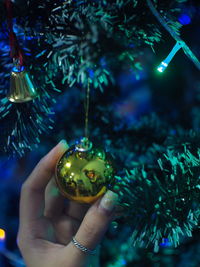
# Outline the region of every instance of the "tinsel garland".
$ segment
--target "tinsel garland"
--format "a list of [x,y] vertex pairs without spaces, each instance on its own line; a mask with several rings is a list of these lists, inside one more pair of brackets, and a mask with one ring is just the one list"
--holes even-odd
[[[137,59],[141,52],[141,48],[147,45],[152,46],[157,42],[161,41],[160,25],[154,23],[154,19],[148,8],[144,3],[134,0],[127,1],[73,1],[57,4],[51,11],[44,32],[45,40],[51,47],[47,54],[48,61],[47,66],[47,70],[53,66],[61,72],[63,76],[62,82],[72,86],[80,82],[86,88],[89,78],[94,88],[100,88],[101,90],[111,82],[114,82],[113,73],[124,65],[136,70],[141,67]],[[171,19],[168,13],[168,22],[178,34],[181,24],[173,21],[173,8],[171,8]],[[45,9],[46,5],[44,2],[40,7]],[[152,16],[148,16],[148,22],[146,19],[147,14]]]
[[[30,102],[21,104],[12,103],[7,99],[6,95],[9,89],[9,81],[10,69],[12,68],[12,64],[9,57],[9,49],[8,42],[3,34],[0,35],[6,40],[2,40],[0,48],[1,55],[0,59],[1,63],[0,84],[0,129],[1,131],[0,150],[2,154],[6,154],[8,156],[23,156],[25,152],[31,149],[40,143],[40,138],[43,133],[48,133],[53,127],[53,118],[54,112],[51,107],[55,104],[55,100],[53,96],[49,94],[48,85],[48,76],[46,76],[46,80],[44,83],[44,77],[41,77],[36,73],[41,71],[41,68],[38,70],[37,66],[35,66],[35,79],[40,86],[40,96],[34,100]],[[22,43],[21,28],[18,31],[18,37]],[[25,51],[28,57],[29,53],[30,55],[30,50],[25,46]]]
[[[143,247],[150,247],[153,245],[156,252],[158,251],[161,244],[166,240],[173,246],[178,246],[186,236],[191,237],[195,228],[198,228],[200,215],[200,153],[199,146],[200,140],[198,132],[181,128],[179,124],[173,125],[170,121],[164,120],[155,115],[147,116],[142,119],[125,130],[125,125],[120,126],[120,122],[116,120],[112,113],[103,109],[102,113],[98,114],[100,118],[104,113],[104,117],[99,127],[107,130],[103,138],[112,153],[117,156],[117,160],[120,171],[117,180],[116,190],[120,195],[120,207],[119,212],[124,217],[117,220],[120,225],[128,225],[132,230],[132,244]],[[101,129],[95,133],[102,138]],[[107,122],[109,126],[109,132],[107,129]],[[196,121],[195,116],[191,118]],[[129,231],[127,237],[131,234]]]
[[[126,0],[128,1],[54,1],[42,1],[36,6],[34,1],[27,1],[28,9],[26,3],[21,7],[23,18],[17,15],[17,23],[21,25],[26,37],[33,38],[29,41],[38,45],[36,51],[32,48],[30,65],[34,71],[34,75],[41,74],[40,83],[41,97],[33,101],[31,105],[25,104],[19,105],[9,103],[5,98],[7,86],[8,70],[10,65],[5,56],[8,52],[5,45],[1,58],[3,63],[1,71],[1,106],[0,110],[2,133],[3,131],[2,143],[3,151],[22,154],[33,144],[38,143],[40,135],[51,128],[50,107],[52,103],[51,97],[44,87],[48,82],[55,90],[66,85],[72,86],[81,83],[83,87],[87,84],[89,79],[94,87],[103,90],[103,85],[108,85],[110,81],[114,82],[114,75],[123,65],[135,69],[140,67],[137,58],[146,44],[152,47],[154,43],[162,40],[160,26],[155,21],[144,1]],[[134,244],[138,243],[146,247],[153,243],[156,252],[163,239],[168,238],[170,242],[176,246],[180,243],[180,236],[186,235],[191,236],[192,230],[197,226],[199,218],[199,179],[200,175],[199,142],[198,133],[178,134],[177,127],[173,127],[152,116],[127,129],[125,125],[117,125],[116,120],[107,120],[107,124],[111,130],[102,136],[100,126],[96,127],[93,134],[104,140],[107,145],[120,159],[120,166],[124,165],[128,171],[120,173],[117,178],[120,191],[120,201],[125,215],[123,223],[128,223],[133,230],[132,240]],[[162,10],[162,14],[177,34],[181,24],[174,23],[173,16],[176,4],[183,1],[154,1],[158,10]],[[172,129],[177,132],[168,138]],[[55,81],[62,80],[61,86]],[[69,130],[73,136],[72,126]]]
[[[104,107],[102,113],[98,114],[99,117],[103,116],[102,122],[98,122],[99,127],[103,129],[106,134],[102,135],[101,130],[95,132],[101,139],[105,140],[105,144],[116,158],[117,164],[120,170],[115,190],[120,194],[120,205],[119,214],[123,216],[123,220],[121,217],[116,221],[122,226],[128,226],[132,229],[127,233],[127,239],[132,230],[132,244],[136,246],[147,247],[153,247],[156,253],[159,249],[160,245],[166,240],[173,246],[177,246],[184,240],[185,236],[191,237],[194,229],[198,228],[200,215],[200,157],[199,142],[200,144],[199,132],[181,128],[178,124],[174,125],[169,121],[162,119],[155,115],[147,116],[125,129],[125,125],[120,126],[120,122]],[[194,116],[192,119],[196,120]]]
[[21,157],[26,152],[34,147],[40,143],[40,138],[43,133],[47,133],[52,129],[53,125],[53,120],[52,115],[55,113],[49,108],[51,101],[50,97],[47,92],[43,91],[41,97],[40,97],[30,103],[22,104],[14,104],[10,103],[6,97],[1,100],[1,106],[0,110],[1,114],[1,121],[0,119],[1,127],[1,139],[0,143],[1,149],[1,153],[4,153],[10,156],[16,155]]
[[[153,50],[153,45],[162,40],[161,32],[162,26],[155,22],[154,17],[145,1],[130,0],[126,1],[113,0],[111,1],[53,1],[48,1],[39,2],[37,6],[34,1],[30,0],[18,7],[23,13],[23,18],[18,16],[17,21],[24,28],[24,33],[39,38],[38,43],[38,58],[42,53],[46,58],[46,71],[54,75],[62,74],[62,83],[70,86],[79,83],[86,87],[89,78],[92,83],[94,88],[100,88],[101,90],[111,82],[115,82],[113,76],[115,72],[124,66],[132,68],[134,70],[141,68],[137,58],[142,52],[142,48],[149,45]],[[167,20],[168,25],[172,28],[175,33],[179,34],[181,24],[177,22],[174,15],[179,12],[178,0],[167,3],[158,1],[157,6]]]
[[[132,240],[133,244],[146,247],[154,243],[154,250],[158,251],[160,242],[167,238],[171,244],[175,246],[179,245],[180,241],[183,236],[192,236],[192,231],[198,226],[200,214],[200,163],[199,136],[191,132],[190,134],[179,138],[176,136],[176,141],[172,138],[168,138],[165,143],[166,147],[165,153],[160,154],[160,158],[157,158],[157,164],[144,164],[126,172],[126,176],[122,177],[117,177],[118,181],[118,185],[116,185],[116,190],[120,194],[122,205],[124,209],[124,223],[127,222],[133,228]],[[156,158],[160,150],[156,151],[156,147],[154,146]]]
[[[137,58],[142,52],[141,48],[147,45],[152,47],[155,42],[161,41],[160,25],[154,23],[154,18],[149,10],[147,5],[136,0],[120,1],[53,1],[42,1],[35,5],[35,1],[30,0],[14,4],[14,15],[16,19],[15,27],[16,35],[21,38],[21,46],[27,50],[29,55],[28,63],[33,72],[33,76],[37,76],[36,70],[40,74],[41,78],[38,86],[42,88],[47,82],[54,90],[59,91],[58,87],[62,87],[65,85],[72,86],[76,84],[80,84],[84,87],[90,82],[94,88],[99,88],[103,91],[103,87],[115,82],[114,75],[124,66],[134,70],[141,69],[141,65]],[[10,140],[11,135],[16,132],[13,142],[13,151],[19,151],[17,142],[22,143],[21,148],[26,146],[30,148],[28,140],[33,140],[36,134],[38,140],[38,134],[30,127],[26,135],[26,141],[23,142],[23,132],[24,126],[27,130],[29,126],[28,120],[25,119],[26,115],[21,113],[24,109],[24,105],[15,105],[14,114],[18,114],[18,117],[14,116],[10,116],[11,122],[13,118],[21,120],[24,118],[26,123],[22,126],[14,121],[8,125],[9,130],[3,132],[6,134],[11,133],[6,137]],[[41,96],[39,104],[37,100],[33,102],[37,107],[29,110],[26,114],[34,119],[34,123],[42,120],[42,114],[46,114],[51,113],[45,99],[45,96],[50,99],[49,93],[45,92],[44,98]],[[169,11],[168,4],[158,2],[157,5],[162,11],[163,15],[167,16],[168,23],[177,33],[180,28],[180,24],[173,21],[174,15],[177,11],[176,5],[179,1],[175,4],[173,0]],[[5,97],[7,88],[4,81],[1,85],[1,100],[2,106],[0,114],[1,118],[6,120],[5,115],[12,114],[12,110],[13,105],[6,103]],[[5,58],[7,46],[5,45],[3,55],[1,58],[3,69],[1,75],[2,78],[6,78],[9,64]],[[4,36],[4,40],[6,36],[6,27],[4,21],[2,22]],[[43,120],[39,127],[43,124],[48,125],[49,120]],[[61,84],[55,82],[55,80],[62,80]],[[5,21],[7,16],[2,15]],[[0,9],[4,10],[1,4]],[[35,116],[31,116],[33,111]],[[8,141],[3,144],[9,144]],[[45,90],[41,89],[41,93]],[[43,105],[44,110],[41,111]],[[5,148],[6,151],[10,150]]]
[[[131,238],[127,239],[124,239],[124,236],[128,230],[121,228],[117,229],[114,223],[110,229],[109,234],[110,238],[108,238],[104,241],[101,254],[103,262],[106,262],[105,267],[118,267],[125,266],[129,267],[134,266],[138,267],[143,266],[154,266],[158,264],[162,266],[170,266],[187,267],[191,262],[194,266],[198,266],[200,261],[199,253],[200,245],[199,238],[200,234],[198,230],[195,230],[194,233],[193,238],[186,238],[178,248],[174,248],[167,238],[163,240],[160,244],[160,248],[159,252],[154,252],[151,247],[146,249],[132,246]],[[113,241],[118,231],[121,233],[117,237],[118,243],[120,243],[120,246],[113,246]]]

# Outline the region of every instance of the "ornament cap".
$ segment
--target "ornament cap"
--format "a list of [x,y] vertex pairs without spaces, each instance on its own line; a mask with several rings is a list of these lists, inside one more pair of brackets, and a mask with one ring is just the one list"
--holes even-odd
[[93,145],[91,141],[86,137],[81,138],[78,142],[77,140],[77,143],[75,146],[75,149],[82,152],[88,151],[92,149]]

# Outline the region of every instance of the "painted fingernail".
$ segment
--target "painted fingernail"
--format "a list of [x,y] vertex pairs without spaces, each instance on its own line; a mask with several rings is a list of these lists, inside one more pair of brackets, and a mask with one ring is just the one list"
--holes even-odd
[[117,204],[118,196],[117,194],[109,190],[108,190],[103,197],[100,202],[99,207],[101,209],[106,211],[110,213],[111,212],[113,211],[116,204]]
[[62,139],[59,143],[60,146],[61,144],[64,149],[69,147],[68,146],[68,145],[65,139]]

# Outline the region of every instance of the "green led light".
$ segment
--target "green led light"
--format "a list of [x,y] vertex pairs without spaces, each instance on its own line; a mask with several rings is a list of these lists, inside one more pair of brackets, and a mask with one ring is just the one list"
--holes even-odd
[[168,66],[168,64],[164,62],[163,62],[158,66],[157,70],[161,73],[163,73]]
[[171,61],[175,55],[180,49],[181,47],[182,49],[182,44],[181,42],[177,42],[169,54],[161,63],[157,68],[157,70],[161,73],[163,73],[168,66]]

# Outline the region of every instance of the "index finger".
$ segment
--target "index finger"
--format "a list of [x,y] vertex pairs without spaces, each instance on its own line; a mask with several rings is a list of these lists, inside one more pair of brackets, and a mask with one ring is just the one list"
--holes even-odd
[[20,224],[26,224],[28,227],[32,221],[38,219],[42,214],[44,206],[44,196],[45,188],[52,176],[54,172],[56,164],[59,159],[66,150],[67,150],[68,146],[65,140],[62,140],[59,144],[52,149],[45,157],[41,159],[22,187],[21,195],[20,200]]

